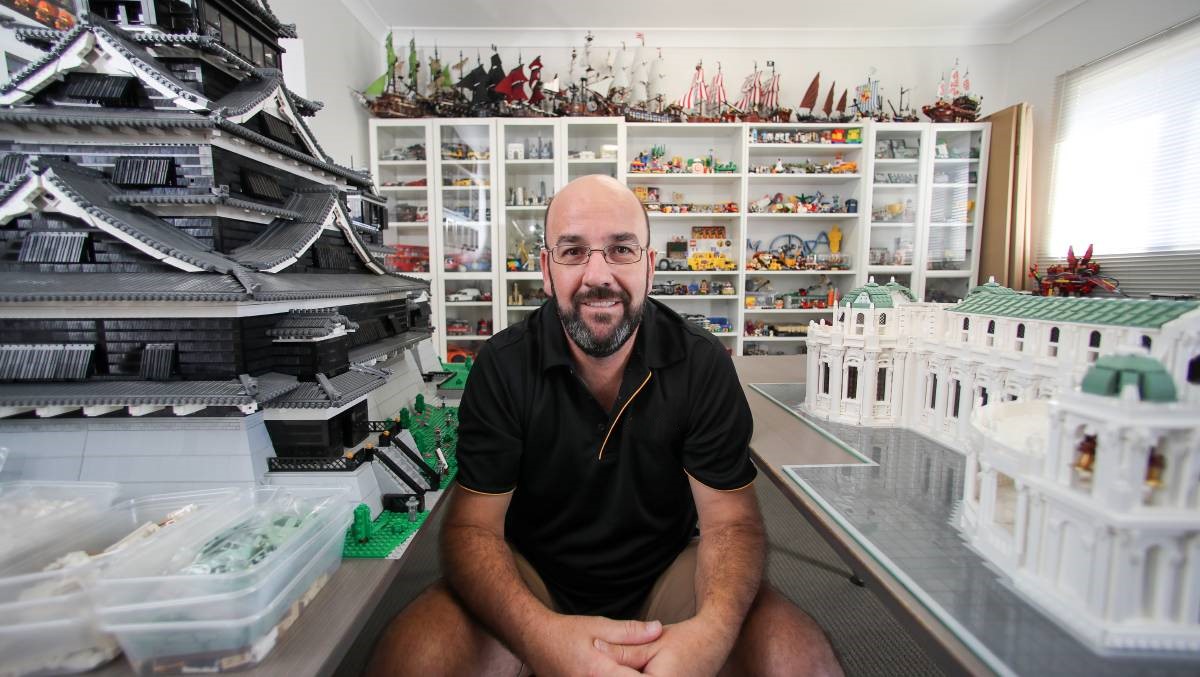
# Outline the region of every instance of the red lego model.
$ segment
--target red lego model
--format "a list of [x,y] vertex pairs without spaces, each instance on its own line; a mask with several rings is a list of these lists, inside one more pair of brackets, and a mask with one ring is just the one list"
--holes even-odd
[[1039,275],[1037,264],[1031,265],[1029,274],[1038,284],[1037,294],[1044,296],[1086,296],[1099,286],[1107,291],[1120,293],[1119,283],[1115,278],[1099,274],[1100,265],[1092,260],[1093,246],[1089,245],[1082,258],[1076,258],[1072,247],[1068,248],[1066,265],[1050,265],[1044,275]]

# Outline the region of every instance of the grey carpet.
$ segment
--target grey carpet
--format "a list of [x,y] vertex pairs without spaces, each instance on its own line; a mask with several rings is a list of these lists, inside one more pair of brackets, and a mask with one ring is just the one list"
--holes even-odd
[[[813,617],[828,633],[847,675],[854,677],[933,675],[943,674],[869,589],[856,586],[848,581],[849,570],[817,533],[768,479],[761,476],[756,483],[769,539],[767,577],[776,588]],[[439,576],[435,537],[445,511],[441,511],[427,526],[429,532],[411,548],[399,579],[381,606],[398,611]],[[338,677],[351,677],[360,673],[372,644],[382,628],[382,619],[373,619],[337,673]]]

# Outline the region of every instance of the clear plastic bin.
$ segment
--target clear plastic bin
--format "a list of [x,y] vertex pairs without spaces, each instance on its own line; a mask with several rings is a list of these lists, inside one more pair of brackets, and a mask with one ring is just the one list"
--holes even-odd
[[80,524],[93,518],[112,503],[119,491],[119,484],[102,482],[72,482],[17,481],[0,483],[0,572],[9,568],[14,561],[53,543],[65,534],[75,530]]
[[[292,556],[307,545],[313,548],[312,537],[334,519],[344,531],[350,523],[352,508],[344,499],[347,491],[343,488],[305,488],[261,486],[250,490],[252,507],[222,520],[210,520],[159,539],[154,546],[116,555],[100,574],[93,589],[93,598],[97,606],[105,609],[165,600],[179,601],[183,599],[265,588],[268,599],[276,593],[281,582],[299,567]],[[256,514],[268,514],[292,506],[305,517],[297,531],[261,561],[246,569],[228,573],[198,574],[180,573],[180,569],[209,541],[234,525]],[[274,587],[261,588],[268,579]]]
[[[221,672],[252,667],[266,658],[282,634],[287,631],[303,609],[340,565],[346,522],[337,519],[328,521],[319,535],[322,546],[310,559],[305,560],[283,589],[261,609],[245,616],[214,620],[127,623],[103,621],[101,627],[115,636],[134,669],[140,675],[175,674],[189,672]],[[166,618],[178,617],[193,601],[166,600],[159,603],[157,613]]]
[[[81,563],[46,571],[45,567],[69,552],[100,553],[146,523],[158,523],[184,506],[195,505],[199,509],[181,517],[178,521],[130,547],[137,548],[176,527],[189,525],[212,516],[218,506],[234,505],[243,490],[231,488],[143,497],[122,502],[81,518],[60,531],[53,541],[37,548],[25,549],[20,557],[11,558],[0,576],[0,677],[43,672],[61,674],[88,670],[113,658],[118,651],[115,639],[98,629],[87,587],[112,554],[97,555]],[[241,508],[245,509],[249,499],[243,498]]]

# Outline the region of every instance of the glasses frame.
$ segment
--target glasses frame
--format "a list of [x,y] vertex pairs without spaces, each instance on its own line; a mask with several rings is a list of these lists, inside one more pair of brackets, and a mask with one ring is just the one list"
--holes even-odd
[[[555,247],[543,246],[542,248],[548,252],[550,260],[559,265],[572,266],[579,266],[588,264],[593,253],[600,252],[605,262],[610,265],[631,265],[641,262],[649,248],[645,246],[617,242],[601,248],[587,248],[584,260],[578,263],[569,263],[558,260],[555,255],[555,249],[559,247],[579,247],[580,245],[569,244],[557,245]],[[636,260],[627,262],[615,262],[609,259],[607,250],[612,247],[628,247],[638,250],[638,257]]]

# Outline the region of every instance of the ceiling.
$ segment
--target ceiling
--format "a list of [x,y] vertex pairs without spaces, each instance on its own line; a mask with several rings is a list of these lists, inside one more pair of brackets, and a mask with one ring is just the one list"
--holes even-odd
[[621,29],[653,31],[688,29],[784,30],[805,31],[925,32],[942,34],[949,30],[991,36],[995,42],[1011,42],[1086,0],[857,0],[853,4],[789,0],[759,0],[746,4],[733,0],[676,0],[653,2],[642,0],[605,0],[601,2],[573,2],[569,0],[437,0],[342,0],[364,25],[373,30],[381,26],[408,29],[436,28],[443,29],[534,30],[557,29]]

